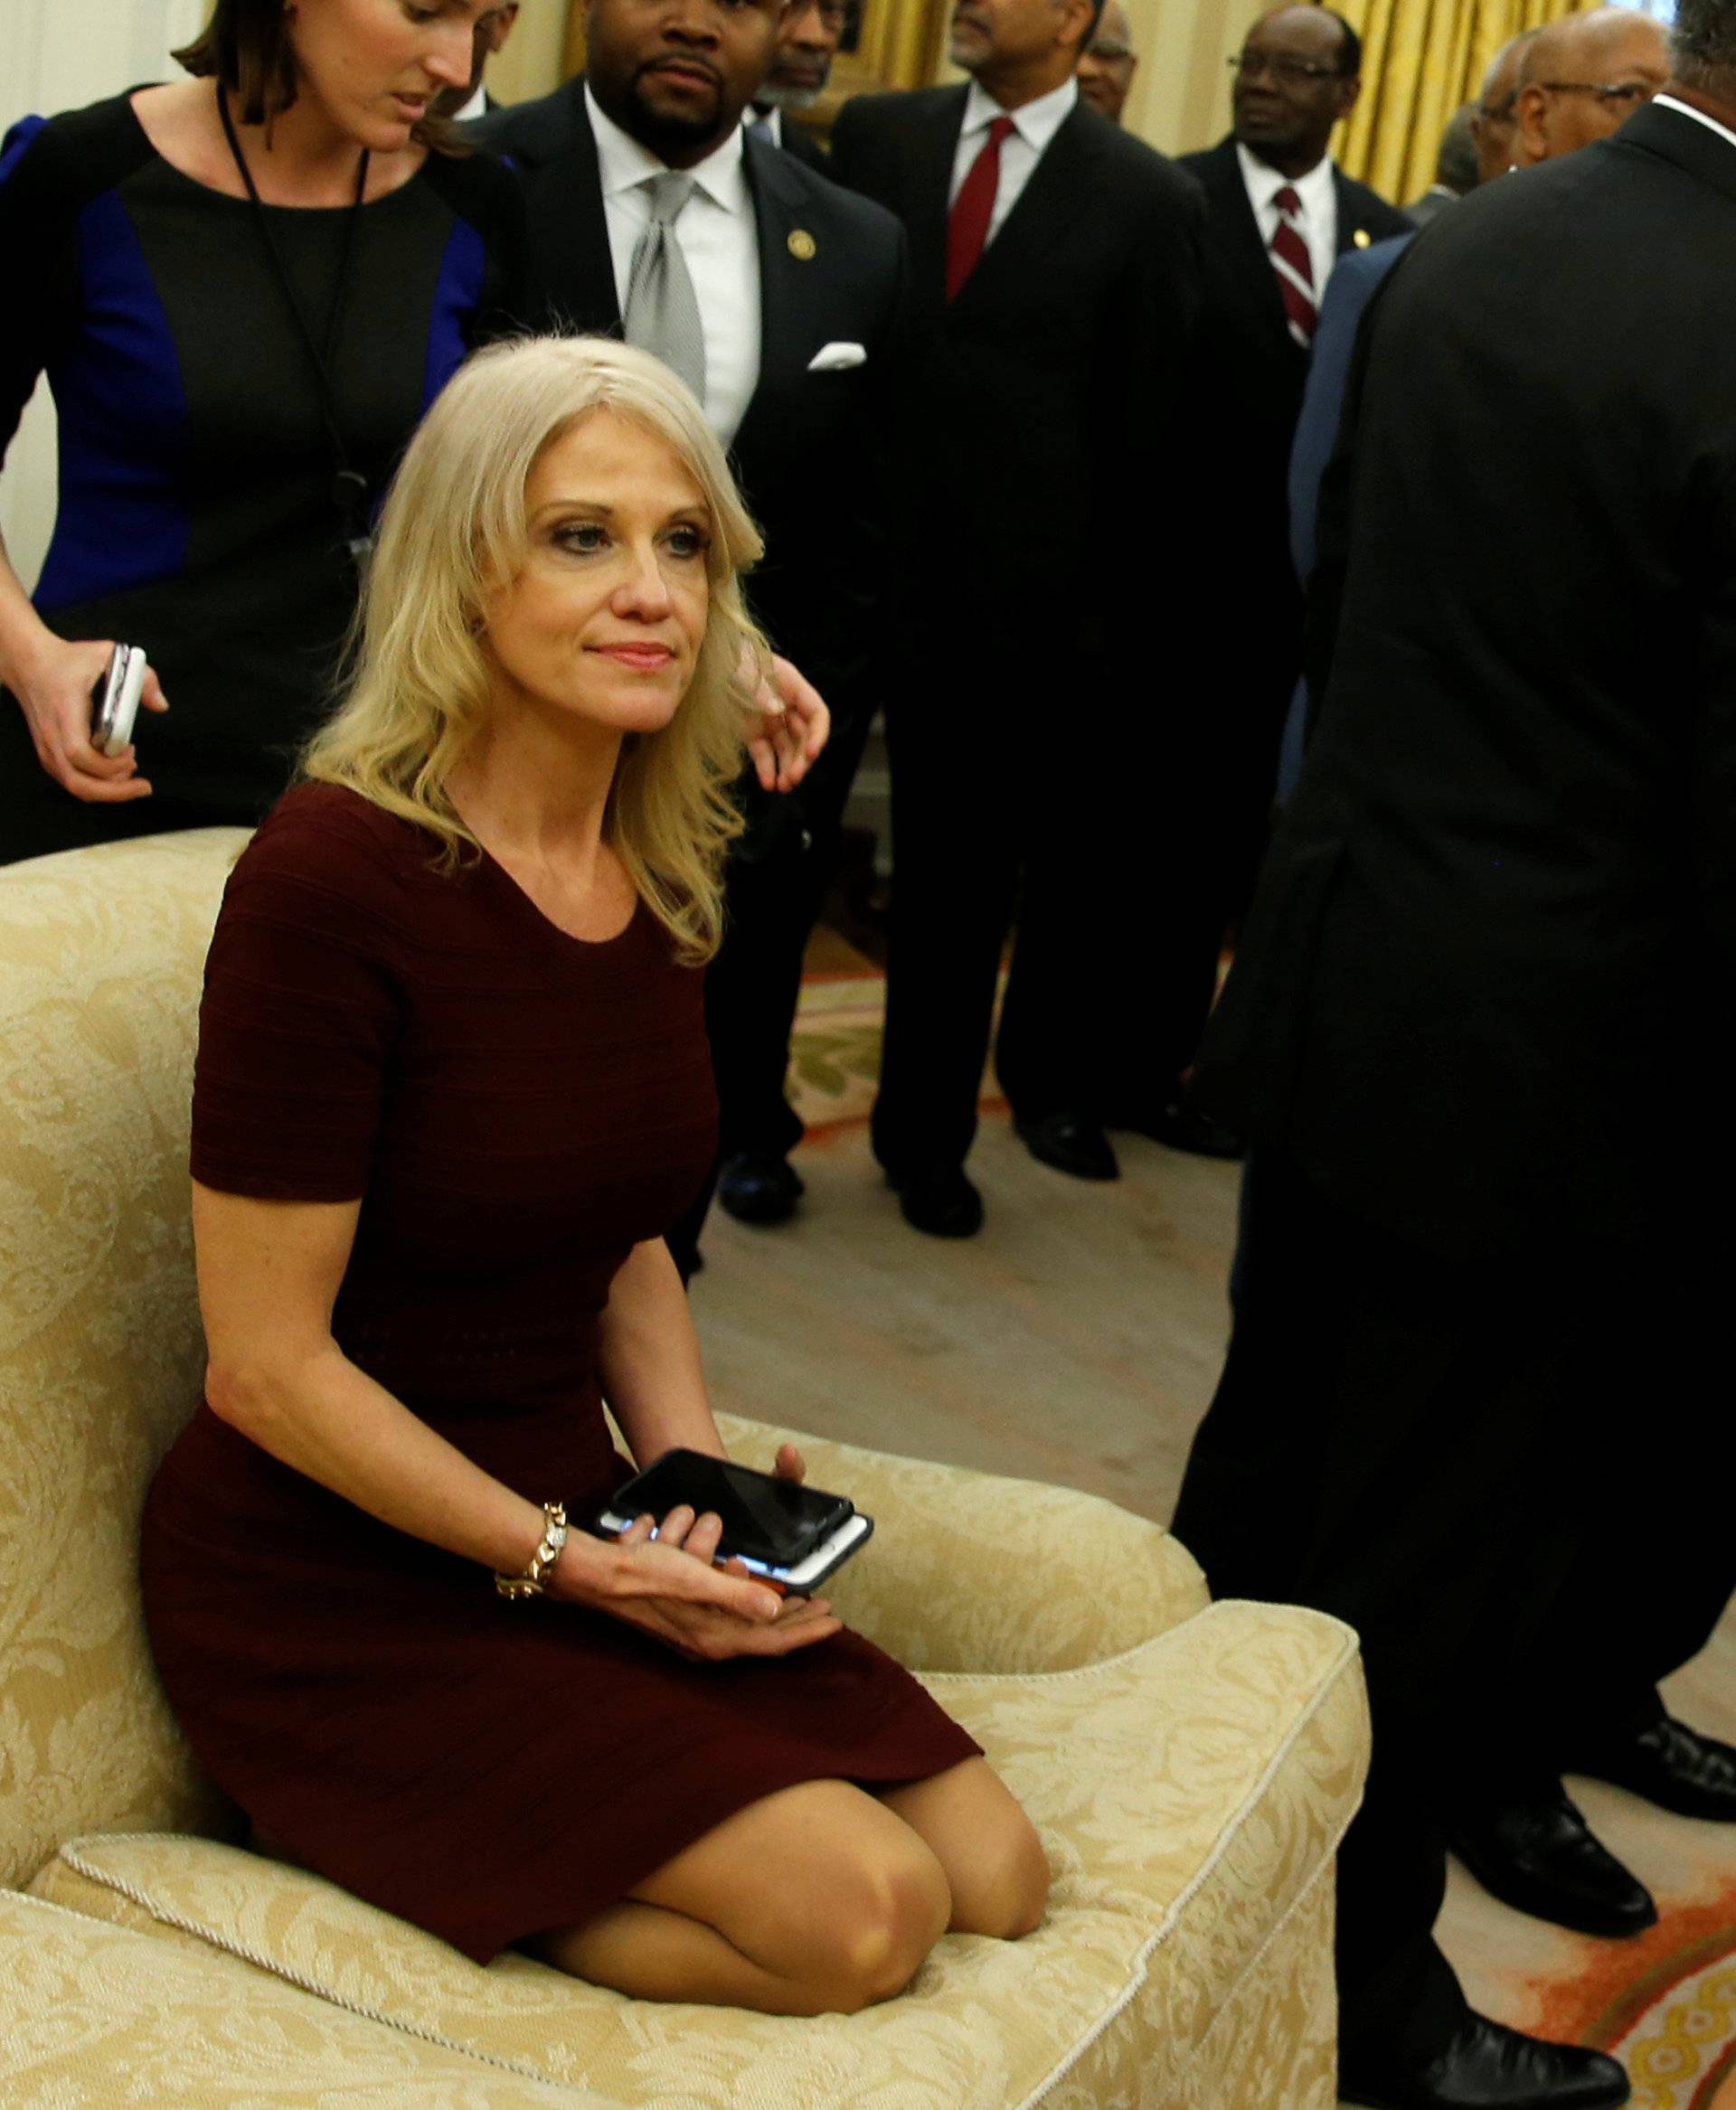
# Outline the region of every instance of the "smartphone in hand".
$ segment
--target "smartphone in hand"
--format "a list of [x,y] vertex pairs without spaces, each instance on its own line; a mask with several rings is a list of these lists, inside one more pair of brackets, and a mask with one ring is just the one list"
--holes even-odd
[[593,1528],[602,1536],[618,1536],[640,1515],[663,1518],[679,1505],[720,1516],[723,1528],[717,1559],[740,1561],[755,1576],[788,1591],[807,1591],[825,1580],[865,1543],[873,1531],[873,1520],[855,1511],[848,1499],[698,1452],[675,1448],[622,1486],[604,1507]]
[[93,746],[111,758],[122,754],[131,740],[147,666],[146,655],[141,648],[119,643],[113,647],[106,674],[93,693],[93,710],[90,736]]

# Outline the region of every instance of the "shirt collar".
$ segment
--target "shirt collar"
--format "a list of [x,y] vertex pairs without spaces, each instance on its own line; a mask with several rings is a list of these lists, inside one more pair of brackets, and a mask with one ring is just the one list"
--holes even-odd
[[[582,93],[597,148],[601,188],[606,199],[633,189],[653,176],[665,173],[667,165],[615,123],[599,106],[587,81]],[[743,127],[736,126],[706,159],[684,173],[693,177],[697,188],[720,207],[731,212],[748,210],[750,203],[743,165]]]
[[1736,131],[1696,108],[1667,94],[1659,94],[1653,99],[1652,107],[1674,110],[1709,128],[1732,146],[1736,147]]
[[1236,150],[1247,191],[1257,210],[1270,204],[1278,191],[1290,184],[1300,197],[1305,214],[1313,219],[1331,196],[1334,164],[1326,155],[1310,170],[1299,177],[1290,177],[1264,162],[1238,142]]
[[995,118],[1010,117],[1021,139],[1040,155],[1075,107],[1079,93],[1076,79],[1071,76],[1061,87],[1012,111],[1006,111],[973,79],[969,83],[960,137],[987,129]]
[[782,106],[772,105],[763,109],[750,102],[743,113],[743,129],[750,129],[755,124],[763,122],[771,143],[782,147]]

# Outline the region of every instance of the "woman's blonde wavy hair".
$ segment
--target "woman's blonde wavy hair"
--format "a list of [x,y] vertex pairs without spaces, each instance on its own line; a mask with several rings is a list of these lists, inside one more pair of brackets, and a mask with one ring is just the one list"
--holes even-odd
[[738,577],[761,556],[762,543],[701,408],[671,372],[648,354],[611,339],[542,337],[500,344],[476,354],[444,389],[410,444],[388,495],[349,647],[342,702],[303,753],[302,777],[341,785],[437,836],[445,870],[480,849],[446,792],[450,775],[486,722],[491,692],[481,643],[486,598],[494,583],[515,577],[527,554],[526,483],[541,454],[587,416],[610,410],[667,442],[703,492],[711,520],[708,622],[691,685],[666,728],[626,738],[605,812],[604,832],[641,897],[675,938],[682,958],[698,964],[714,954],[722,934],[722,869],[729,843],[742,825],[729,792],[742,766],[750,681],[764,674],[768,651],[743,603]]

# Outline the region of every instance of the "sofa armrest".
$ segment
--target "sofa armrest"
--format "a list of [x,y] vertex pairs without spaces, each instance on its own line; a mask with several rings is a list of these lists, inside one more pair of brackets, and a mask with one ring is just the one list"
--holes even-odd
[[735,1417],[719,1416],[719,1426],[732,1456],[769,1468],[780,1441],[795,1441],[805,1454],[813,1484],[846,1495],[875,1520],[875,1538],[824,1590],[842,1616],[912,1670],[1020,1673],[1074,1669],[1120,1653],[1194,1615],[1209,1602],[1203,1578],[1189,1553],[1163,1529],[1102,1499],[1068,1489],[887,1455]]

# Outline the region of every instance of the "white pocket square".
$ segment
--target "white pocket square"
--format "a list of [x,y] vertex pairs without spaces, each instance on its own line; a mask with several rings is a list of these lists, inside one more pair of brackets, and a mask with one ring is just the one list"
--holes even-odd
[[862,344],[852,342],[832,342],[825,345],[809,363],[807,371],[813,372],[842,371],[866,363],[867,354]]

